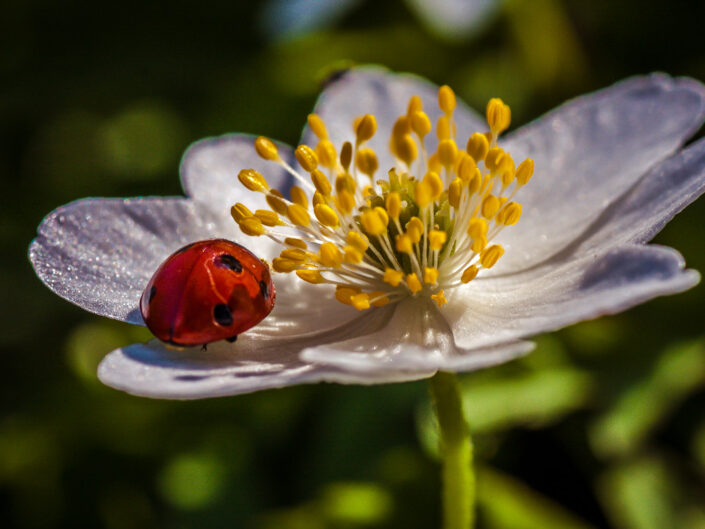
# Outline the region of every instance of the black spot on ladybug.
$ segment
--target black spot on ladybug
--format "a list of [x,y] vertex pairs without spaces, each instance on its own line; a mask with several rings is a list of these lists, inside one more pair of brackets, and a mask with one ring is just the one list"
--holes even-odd
[[232,255],[228,254],[221,254],[216,260],[216,264],[222,267],[227,268],[237,273],[242,273],[242,265],[240,261]]
[[237,341],[238,335],[235,335],[225,339],[227,342],[232,343]]
[[267,299],[269,295],[267,283],[263,281],[259,281],[259,285],[262,296],[266,299]]
[[229,306],[225,304],[218,304],[214,306],[213,312],[214,318],[217,323],[222,326],[229,326],[234,322],[232,312]]
[[157,290],[155,285],[153,285],[150,290],[149,294],[148,303],[151,303],[156,294]]
[[173,255],[179,254],[184,252],[196,244],[197,243],[190,243],[192,244],[188,244],[185,246],[176,251]]

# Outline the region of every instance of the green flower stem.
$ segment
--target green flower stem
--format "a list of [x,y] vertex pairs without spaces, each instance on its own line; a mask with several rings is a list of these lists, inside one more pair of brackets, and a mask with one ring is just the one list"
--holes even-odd
[[475,504],[475,477],[472,465],[473,447],[468,425],[463,414],[462,403],[457,380],[454,374],[439,372],[429,380],[431,393],[440,433],[440,449],[443,462],[443,503],[444,529],[469,529],[474,526]]

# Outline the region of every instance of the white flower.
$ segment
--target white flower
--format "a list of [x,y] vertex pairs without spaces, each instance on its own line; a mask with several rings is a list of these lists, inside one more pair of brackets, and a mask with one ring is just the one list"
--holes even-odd
[[[105,384],[142,396],[188,399],[237,394],[268,388],[323,381],[368,384],[427,378],[437,371],[468,371],[504,362],[530,351],[532,345],[523,338],[601,315],[614,313],[660,295],[684,291],[699,282],[698,272],[684,269],[683,258],[673,249],[645,244],[678,212],[705,191],[705,139],[681,149],[683,142],[699,128],[705,116],[705,88],[692,80],[655,75],[632,79],[572,101],[506,137],[500,145],[516,159],[533,158],[537,173],[516,197],[524,206],[521,220],[494,238],[506,251],[494,267],[483,269],[472,282],[444,289],[448,304],[434,303],[428,295],[439,290],[425,287],[422,294],[397,296],[387,306],[360,311],[337,301],[330,286],[305,283],[294,274],[274,274],[278,302],[271,315],[232,344],[214,343],[204,353],[199,347],[174,352],[155,340],[118,349],[103,359],[98,375]],[[282,249],[265,237],[244,237],[230,215],[230,206],[243,201],[252,211],[266,207],[265,195],[246,191],[236,180],[239,169],[252,168],[266,176],[270,186],[289,186],[287,171],[255,155],[252,136],[233,135],[199,141],[187,151],[180,169],[186,198],[84,199],[56,209],[43,221],[28,253],[38,275],[55,293],[94,313],[141,325],[138,301],[145,285],[161,261],[178,248],[192,241],[220,236],[241,242],[261,257],[271,259]],[[374,67],[350,70],[326,88],[316,107],[337,150],[351,138],[352,119],[366,113],[375,114],[379,131],[367,144],[376,150],[382,175],[397,163],[388,152],[388,134],[398,116],[406,113],[410,97],[418,94],[433,123],[439,118],[437,87],[413,76],[392,74]],[[460,102],[453,115],[459,140],[488,128],[484,121]],[[292,167],[297,167],[292,149],[278,144],[278,152]],[[313,133],[307,128],[302,143],[315,144]],[[426,144],[429,153],[436,149],[430,134]]]

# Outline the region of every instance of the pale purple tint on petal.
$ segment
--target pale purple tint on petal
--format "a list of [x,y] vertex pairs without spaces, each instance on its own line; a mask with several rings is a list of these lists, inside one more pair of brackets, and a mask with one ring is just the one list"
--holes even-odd
[[497,10],[500,5],[500,0],[406,0],[409,6],[429,29],[440,36],[451,39],[463,39],[471,36],[488,21]]
[[[313,110],[325,121],[331,139],[339,153],[342,144],[346,141],[355,142],[355,135],[352,128],[353,120],[357,117],[366,114],[374,114],[378,124],[377,135],[366,145],[375,149],[379,159],[380,172],[384,174],[396,165],[389,151],[389,140],[393,124],[400,115],[406,114],[409,99],[414,95],[420,96],[426,112],[434,125],[441,113],[438,107],[438,87],[428,81],[410,74],[394,74],[380,67],[363,67],[346,71],[327,85]],[[487,126],[481,117],[459,100],[458,105],[454,115],[457,127],[458,136],[463,144],[473,132],[488,130]],[[318,141],[307,126],[303,132],[302,143],[315,146]],[[435,150],[437,143],[435,134],[428,134],[425,147],[431,152]]]
[[499,274],[524,269],[548,258],[575,240],[614,201],[630,188],[653,166],[671,154],[700,127],[705,115],[705,90],[701,84],[689,79],[673,79],[664,75],[654,75],[647,77],[630,79],[598,92],[571,101],[508,137],[503,145],[518,163],[528,156],[536,161],[536,171],[533,179],[516,197],[524,206],[521,222],[500,234],[497,241],[506,245],[507,251],[491,274]]
[[499,278],[478,279],[464,287],[454,290],[442,312],[453,330],[456,342],[459,346],[469,348],[481,347],[557,329],[576,322],[618,312],[658,296],[676,293],[689,289],[699,281],[699,274],[692,270],[683,270],[683,259],[676,251],[666,247],[636,245],[610,249],[603,254],[574,257],[544,265],[516,274]]
[[336,329],[318,335],[295,339],[258,337],[244,334],[233,344],[222,342],[209,345],[207,351],[196,348],[175,351],[156,341],[134,345],[113,351],[100,364],[98,376],[106,385],[137,395],[157,398],[194,399],[238,394],[297,384],[323,381],[356,384],[374,384],[414,380],[432,375],[433,371],[414,369],[402,369],[360,374],[332,366],[316,365],[301,360],[299,354],[305,347],[337,341],[378,331],[388,320],[389,310],[382,310],[377,314],[367,313]]

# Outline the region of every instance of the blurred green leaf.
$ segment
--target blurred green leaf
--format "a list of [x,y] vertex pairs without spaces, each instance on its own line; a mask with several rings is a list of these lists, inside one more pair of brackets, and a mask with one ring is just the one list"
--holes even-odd
[[592,529],[591,525],[581,520],[561,506],[516,480],[494,469],[487,467],[479,467],[478,472],[478,505],[481,516],[489,529]]
[[628,387],[605,412],[590,426],[590,441],[595,452],[601,456],[606,457],[624,454],[634,451],[663,420],[693,391],[705,382],[705,341],[699,341],[676,345],[666,349],[653,366],[648,376],[638,380]]
[[222,491],[225,479],[225,470],[223,462],[210,453],[201,454],[183,454],[172,460],[163,471],[159,479],[159,486],[163,497],[173,505],[182,509],[190,510],[203,508],[215,501]]
[[328,485],[323,491],[319,500],[320,509],[326,519],[330,521],[332,527],[355,525],[369,525],[382,523],[390,516],[393,504],[391,495],[383,488],[373,483],[350,482],[346,483],[341,482]]

